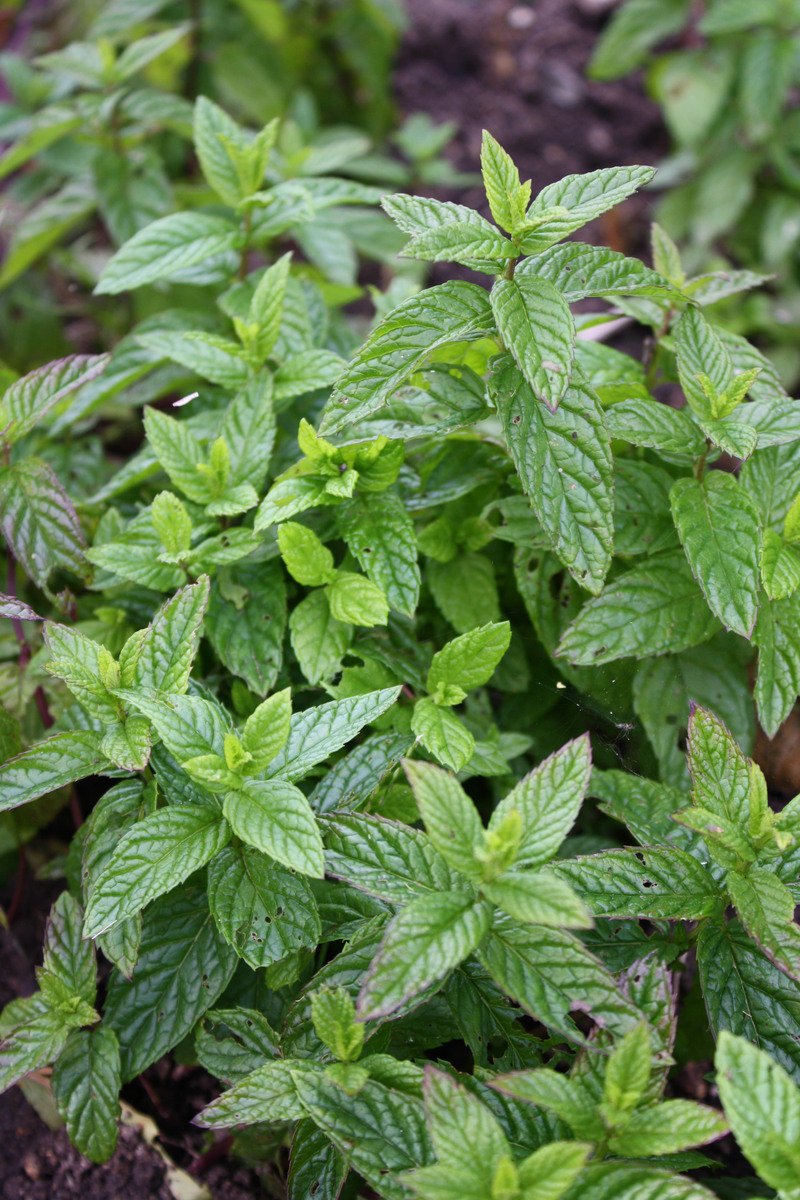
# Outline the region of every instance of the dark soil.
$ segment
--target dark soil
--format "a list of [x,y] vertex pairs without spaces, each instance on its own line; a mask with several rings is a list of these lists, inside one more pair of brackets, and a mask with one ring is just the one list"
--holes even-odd
[[[437,121],[453,121],[459,128],[449,153],[461,170],[476,171],[483,128],[490,130],[517,162],[523,179],[532,178],[534,192],[565,175],[620,164],[657,164],[669,146],[658,108],[645,97],[641,80],[635,76],[611,83],[589,83],[584,71],[605,18],[593,0],[425,0],[406,0],[411,20],[396,75],[396,94],[402,113],[427,112]],[[599,234],[613,248],[633,253],[645,243],[650,197],[645,193],[606,218]],[[476,188],[458,198],[478,208],[484,203],[482,189]]]
[[[639,80],[599,85],[586,82],[583,72],[603,19],[589,14],[590,0],[539,0],[536,4],[496,0],[406,0],[411,20],[396,75],[396,95],[402,112],[426,111],[437,121],[452,120],[460,127],[450,152],[460,170],[475,171],[483,127],[490,128],[519,164],[523,178],[532,177],[535,191],[563,175],[618,163],[657,162],[667,146],[657,109],[644,99]],[[0,1097],[0,1200],[173,1200],[162,1159],[132,1128],[121,1128],[118,1150],[108,1164],[95,1167],[71,1147],[64,1132],[49,1130],[17,1089]],[[205,1074],[163,1060],[124,1092],[129,1104],[156,1120],[167,1152],[185,1170],[207,1148],[202,1134],[190,1124],[191,1117],[217,1088]],[[42,934],[48,907],[61,888],[28,879],[12,931],[0,930],[0,1007],[15,995],[29,994],[35,986],[33,968],[41,959]],[[255,1200],[264,1193],[256,1173],[225,1157],[204,1169],[201,1177],[215,1200]],[[608,217],[597,235],[617,249],[636,253],[645,243],[649,202],[645,195],[625,204],[622,217]],[[475,187],[457,198],[481,207],[482,191]],[[8,906],[16,881],[12,875],[0,898]]]

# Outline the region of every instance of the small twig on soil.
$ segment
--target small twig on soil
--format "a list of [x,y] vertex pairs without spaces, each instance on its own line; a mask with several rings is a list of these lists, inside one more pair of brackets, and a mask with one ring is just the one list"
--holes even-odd
[[214,1164],[227,1156],[233,1144],[233,1136],[228,1133],[215,1140],[206,1152],[197,1156],[189,1165],[187,1169],[188,1174],[198,1177],[203,1175]]

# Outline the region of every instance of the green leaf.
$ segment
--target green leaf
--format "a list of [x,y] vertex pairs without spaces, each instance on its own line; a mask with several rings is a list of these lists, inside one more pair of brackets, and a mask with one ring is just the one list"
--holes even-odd
[[728,873],[727,884],[731,899],[743,925],[773,963],[795,980],[800,980],[800,929],[794,922],[795,900],[789,888],[770,870],[755,866],[744,876],[732,871]]
[[393,705],[400,691],[398,686],[364,693],[358,696],[330,702],[318,707],[293,714],[289,738],[283,749],[270,764],[267,771],[268,776],[294,781],[302,779],[318,764],[340,749],[370,723],[376,720]]
[[570,1189],[567,1200],[712,1200],[715,1194],[694,1180],[654,1167],[612,1161],[605,1163],[593,1163],[588,1165],[579,1181]]
[[442,981],[452,970],[478,947],[488,932],[491,924],[491,908],[463,892],[443,892],[414,899],[391,922],[377,955],[373,960],[359,995],[358,1012],[363,1020],[389,1015],[428,988]]
[[407,759],[403,765],[421,816],[431,842],[450,866],[467,878],[480,879],[484,873],[476,851],[483,846],[483,826],[474,804],[454,777],[433,764]]
[[683,30],[689,11],[689,0],[631,0],[616,11],[596,47],[589,65],[590,77],[600,80],[618,79],[643,64],[648,50]]
[[213,859],[208,872],[209,906],[220,934],[253,969],[265,968],[301,948],[314,949],[319,941],[321,930],[316,904],[305,880],[275,864],[258,851],[248,846],[227,847]]
[[448,563],[428,562],[426,582],[435,602],[442,614],[458,632],[467,632],[477,626],[499,621],[501,615],[493,564],[486,556],[476,553],[462,553]]
[[53,1092],[59,1112],[66,1123],[70,1139],[82,1155],[97,1163],[106,1162],[114,1152],[117,1142],[117,1126],[121,1080],[119,1047],[115,1033],[104,1025],[92,1030],[73,1030],[57,1059],[52,1079]]
[[637,1010],[622,994],[613,978],[595,957],[586,950],[580,941],[565,931],[541,926],[521,925],[507,917],[496,917],[491,934],[482,945],[479,954],[481,962],[506,995],[532,1016],[571,1041],[580,1041],[582,1036],[570,1017],[576,995],[580,997],[582,1007],[614,1034],[625,1034],[637,1020]]
[[353,628],[332,617],[328,595],[324,589],[318,589],[308,595],[295,606],[289,618],[289,625],[291,645],[303,675],[313,685],[333,677],[341,668],[341,662],[352,641]]
[[364,814],[338,814],[324,820],[326,855],[326,873],[347,882],[369,894],[393,904],[404,904],[415,897],[456,889],[459,880],[425,834],[400,823]]
[[755,625],[758,608],[760,541],[759,517],[755,506],[733,476],[716,471],[708,473],[702,481],[685,478],[677,481],[671,489],[670,502],[677,530],[693,575],[702,589],[711,610],[724,626],[745,637],[751,637]]
[[294,1073],[295,1087],[306,1112],[350,1164],[378,1194],[389,1200],[403,1200],[408,1190],[394,1178],[397,1173],[430,1161],[431,1153],[422,1103],[418,1097],[371,1080],[355,1095],[348,1095],[331,1079],[322,1074],[314,1074],[306,1070]]
[[796,983],[774,966],[742,929],[737,921],[725,922],[704,922],[698,934],[698,961],[705,1003],[712,1032],[719,1036],[721,1030],[728,1030],[753,1042],[767,1052],[788,1071],[796,1074],[800,1068],[800,989]]
[[439,651],[434,654],[427,677],[426,688],[432,695],[442,687],[456,687],[466,693],[489,682],[510,643],[511,631],[509,623],[505,621],[476,628],[450,641]]
[[126,654],[127,647],[123,648],[120,658],[123,685],[171,693],[184,693],[188,686],[190,672],[197,651],[209,596],[209,581],[207,576],[201,576],[197,582],[181,589],[159,609],[149,626],[131,645],[130,653]]
[[109,355],[72,355],[38,368],[12,383],[5,391],[0,399],[0,439],[9,445],[17,442],[39,424],[47,414],[70,397],[85,384],[102,374],[109,362]]
[[800,592],[780,601],[762,600],[753,639],[758,648],[758,668],[754,692],[760,723],[769,737],[773,737],[789,715],[800,692]]
[[662,299],[672,290],[672,285],[661,275],[647,267],[639,260],[605,248],[578,242],[570,242],[551,247],[543,253],[525,259],[516,267],[515,279],[532,276],[549,281],[569,304],[591,297],[642,295]]
[[340,570],[326,588],[327,597],[332,618],[342,623],[365,627],[369,627],[388,624],[388,605],[386,596],[379,586],[366,577],[355,573]]
[[467,765],[475,749],[475,740],[464,724],[449,708],[442,706],[429,697],[423,697],[415,703],[411,718],[411,729],[422,744],[439,762],[457,772]]
[[400,497],[393,492],[384,492],[377,495],[358,495],[341,506],[338,511],[338,519],[343,536],[360,567],[383,592],[391,608],[407,616],[413,616],[418,602],[420,585],[420,572],[417,560],[417,543],[413,523]]
[[59,1055],[70,1033],[70,1028],[59,1014],[53,1011],[47,1006],[40,992],[17,1003],[16,1015],[20,1018],[11,1022],[11,1028],[6,1028],[0,1044],[0,1094],[25,1075],[50,1063]]
[[600,595],[589,600],[565,632],[558,647],[557,655],[576,665],[597,665],[626,657],[641,658],[656,654],[681,651],[709,639],[719,627],[690,571],[684,555],[674,553],[655,557],[615,578]]
[[560,292],[546,279],[525,274],[511,279],[501,279],[493,286],[490,298],[500,336],[535,396],[554,412],[571,381],[575,350],[575,326],[568,304]]
[[153,900],[176,887],[213,858],[228,843],[230,832],[216,805],[172,805],[144,818],[123,836],[105,868],[94,882],[89,897],[85,922],[86,937],[96,937],[120,922],[134,915]]
[[325,987],[311,993],[311,1004],[312,1020],[316,1034],[336,1058],[345,1063],[358,1060],[363,1046],[365,1030],[363,1024],[356,1024],[355,1005],[350,995],[343,986],[333,989]]
[[548,871],[533,872],[512,872],[482,886],[482,894],[510,916],[525,923],[566,928],[592,928],[592,914],[573,889],[562,878]]
[[767,528],[763,534],[761,553],[761,578],[768,597],[772,600],[784,599],[794,593],[800,586],[800,558],[794,546],[787,545],[779,533]]
[[515,257],[515,247],[500,232],[474,210],[459,204],[404,194],[396,194],[382,198],[382,206],[387,214],[402,231],[411,235],[402,256],[435,262],[444,261],[456,262],[474,269],[495,273],[509,260]]
[[265,853],[284,865],[305,874],[321,878],[324,873],[324,853],[321,835],[314,815],[304,794],[297,787],[282,778],[266,781],[248,780],[242,788],[227,795],[224,806],[225,816],[235,834],[248,844]]
[[412,297],[400,304],[377,327],[351,361],[332,393],[320,426],[320,434],[334,434],[378,410],[407,379],[422,367],[428,356],[441,346],[454,342],[467,341],[490,334],[495,326],[487,294],[478,286],[460,281],[450,281]]
[[505,360],[491,384],[510,452],[520,479],[553,549],[580,586],[595,594],[601,590],[611,559],[613,544],[613,463],[602,411],[594,394],[580,384],[567,389],[555,414],[539,403],[515,367]]
[[623,1130],[610,1139],[609,1146],[612,1152],[622,1157],[637,1158],[676,1153],[694,1146],[703,1145],[725,1135],[728,1123],[716,1110],[687,1100],[667,1100],[660,1104],[634,1112]]
[[492,217],[498,226],[512,233],[524,222],[526,209],[530,200],[531,182],[521,184],[519,173],[511,158],[487,130],[483,130],[481,149],[481,167],[484,186]]
[[28,457],[0,471],[0,527],[9,548],[31,578],[40,587],[46,589],[52,572],[63,568],[81,576],[86,575],[85,538],[77,514],[71,500],[48,464],[41,459]]
[[198,696],[181,695],[163,696],[156,693],[137,692],[130,689],[119,689],[118,695],[149,719],[157,734],[171,754],[182,764],[192,759],[209,755],[222,755],[225,735],[229,730],[229,721],[225,713],[217,704]]
[[297,1124],[291,1146],[288,1180],[288,1200],[337,1200],[349,1169],[346,1161],[330,1143],[324,1133],[306,1118]]
[[155,282],[175,279],[189,268],[207,262],[233,250],[237,246],[239,235],[235,226],[220,217],[198,212],[177,212],[156,220],[137,233],[117,251],[103,270],[95,290],[96,294],[117,294]]
[[522,1070],[495,1077],[490,1084],[503,1094],[552,1112],[570,1127],[577,1136],[592,1142],[598,1141],[603,1137],[604,1127],[595,1106],[597,1097],[592,1095],[585,1083],[579,1076],[570,1076],[548,1068]]
[[705,438],[687,410],[675,408],[655,400],[639,398],[632,398],[613,404],[605,414],[607,428],[612,437],[627,441],[635,445],[661,451],[666,455],[677,456],[679,461],[688,463],[690,459],[702,455],[706,448]]
[[200,504],[206,504],[210,498],[208,482],[198,469],[198,465],[204,457],[199,444],[192,434],[186,422],[180,421],[156,409],[148,408],[144,410],[144,422],[147,439],[159,462],[175,487],[190,499]]
[[278,543],[284,563],[291,576],[298,582],[305,586],[316,587],[330,582],[335,575],[333,555],[310,528],[288,520],[278,528]]
[[136,340],[158,359],[168,359],[185,367],[192,373],[230,390],[242,387],[247,383],[249,374],[240,343],[203,331],[162,330],[157,332],[139,334]]
[[746,1156],[767,1184],[790,1196],[796,1192],[800,1175],[800,1091],[785,1070],[770,1059],[768,1055],[742,1038],[723,1031],[720,1036],[715,1061],[720,1097],[737,1141]]
[[261,171],[261,178],[255,177],[251,188],[244,187],[240,165],[241,161],[252,144],[252,137],[229,116],[206,96],[199,96],[195,102],[193,138],[195,149],[202,172],[208,182],[225,204],[234,207],[247,195],[261,185],[263,177],[263,167]]
[[439,1164],[439,1168],[423,1168],[404,1178],[416,1192],[426,1196],[427,1190],[420,1186],[428,1173],[444,1168],[449,1171],[463,1172],[473,1192],[478,1195],[490,1195],[496,1172],[502,1159],[510,1159],[510,1146],[500,1124],[488,1106],[446,1074],[429,1066],[425,1073],[424,1093],[426,1113],[429,1121],[431,1141]]
[[116,972],[112,975],[105,1006],[104,1021],[117,1035],[120,1044],[122,1081],[134,1078],[184,1038],[207,1009],[213,1006],[229,981],[238,959],[218,933],[199,887],[187,887],[181,891],[162,898],[149,910],[145,919],[140,954],[133,977],[129,982]]
[[115,720],[118,716],[119,706],[104,684],[104,666],[115,674],[112,658],[105,649],[76,630],[64,625],[48,624],[45,630],[45,639],[49,651],[48,670],[51,674],[63,680],[73,695],[87,712],[102,721]]
[[[678,372],[682,387],[690,408],[700,417],[721,417],[729,414],[724,411],[717,411],[715,401],[722,396],[733,381],[733,365],[729,354],[723,342],[698,308],[689,306],[675,325],[674,334]],[[709,398],[702,384],[701,379],[707,381],[714,399]]]
[[489,832],[497,832],[512,812],[518,812],[522,820],[521,840],[514,862],[516,869],[539,867],[554,856],[576,819],[588,786],[591,773],[591,745],[587,734],[570,742],[543,761],[539,766],[525,776],[495,808],[488,825]]
[[691,713],[688,730],[687,757],[692,783],[692,798],[694,803],[746,830],[750,815],[751,775],[749,762],[721,720],[707,709],[695,707]]
[[0,179],[6,177],[50,145],[64,137],[82,124],[84,119],[81,114],[64,105],[53,104],[42,107],[28,119],[26,130],[0,158]]
[[527,221],[536,225],[531,232],[523,236],[519,246],[525,254],[533,254],[550,246],[615,206],[652,179],[655,173],[653,168],[641,166],[619,166],[600,169],[589,173],[569,175],[545,188],[536,196],[527,213]]
[[615,918],[646,917],[651,919],[696,920],[710,915],[722,904],[723,898],[711,874],[691,855],[677,848],[643,847],[639,849],[611,850],[570,860],[559,861],[555,866],[558,875],[568,881],[582,897],[595,915]]
[[305,1116],[305,1107],[298,1097],[296,1082],[304,1072],[314,1069],[307,1064],[277,1059],[266,1063],[237,1083],[203,1110],[196,1120],[204,1128],[224,1128],[239,1124],[249,1124],[258,1122],[285,1123]]
[[212,589],[205,624],[205,632],[222,664],[236,676],[240,677],[257,696],[265,696],[274,685],[282,660],[282,647],[286,618],[286,600],[284,574],[279,564],[262,563],[257,566],[232,567],[226,574],[232,588],[232,593],[223,592],[220,580]]
[[0,810],[4,811],[22,805],[94,773],[107,764],[99,749],[99,740],[96,734],[83,731],[70,731],[47,739],[0,764]]
[[260,493],[264,486],[276,433],[272,380],[268,373],[262,372],[247,383],[227,407],[219,433],[230,452],[230,485],[235,487],[248,484]]

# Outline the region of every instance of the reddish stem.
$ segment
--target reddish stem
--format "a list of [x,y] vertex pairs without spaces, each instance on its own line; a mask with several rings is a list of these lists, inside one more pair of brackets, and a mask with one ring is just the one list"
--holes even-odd
[[201,1176],[218,1161],[227,1156],[233,1143],[233,1135],[225,1134],[216,1140],[206,1152],[196,1157],[188,1167],[188,1173],[193,1176]]

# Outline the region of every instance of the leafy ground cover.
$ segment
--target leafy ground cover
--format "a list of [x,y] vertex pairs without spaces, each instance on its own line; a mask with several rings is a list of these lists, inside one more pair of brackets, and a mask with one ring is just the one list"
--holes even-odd
[[[800,691],[800,417],[772,362],[719,316],[762,281],[751,270],[696,270],[658,224],[645,262],[580,237],[652,181],[651,166],[609,166],[533,188],[490,132],[480,146],[481,210],[424,194],[456,176],[437,159],[452,131],[412,119],[394,140],[404,157],[370,150],[354,129],[321,130],[302,108],[262,124],[168,89],[193,70],[191,31],[159,18],[134,38],[115,28],[15,69],[19,96],[4,168],[37,221],[8,248],[23,322],[70,277],[82,288],[93,333],[85,352],[5,375],[0,502],[7,572],[0,815],[12,931],[24,917],[31,871],[53,881],[53,900],[35,973],[0,1016],[0,1082],[21,1087],[89,1162],[106,1163],[146,1095],[179,1149],[187,1121],[206,1131],[194,1178],[225,1156],[250,1164],[242,1185],[280,1195],[585,1200],[800,1194],[800,990],[798,802],[774,795],[752,755],[757,729],[772,737],[788,721]],[[143,173],[110,200],[101,173],[132,153]],[[88,207],[65,229],[51,215],[80,180]],[[152,67],[188,39],[177,73],[153,88]],[[643,331],[630,355],[605,341],[619,325]],[[159,1071],[186,1080],[180,1102],[160,1099]],[[151,210],[153,169],[166,181],[159,208]],[[362,258],[384,284],[363,292]]]

